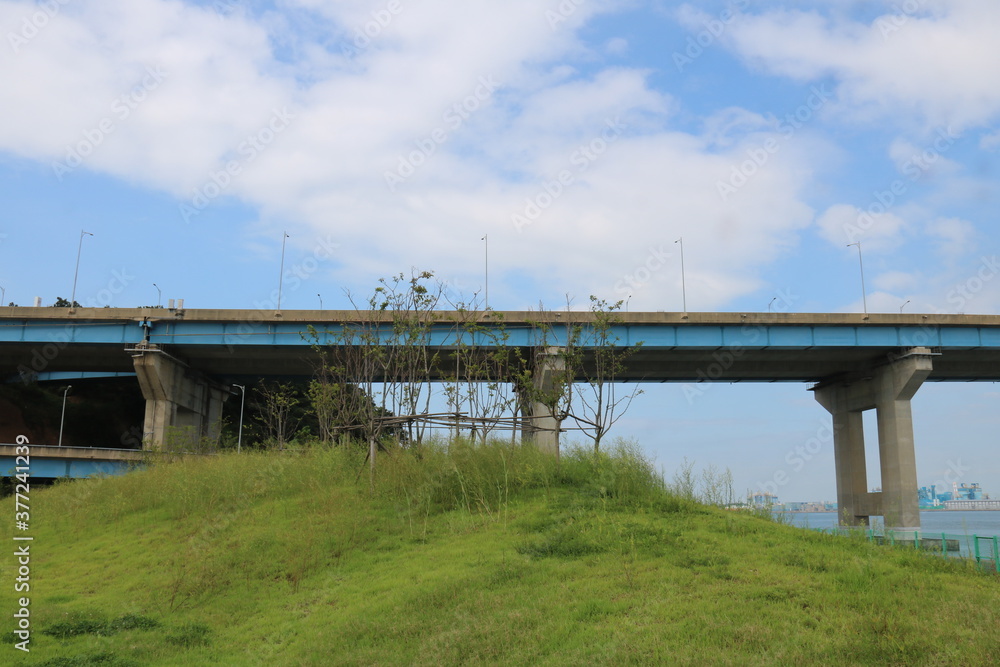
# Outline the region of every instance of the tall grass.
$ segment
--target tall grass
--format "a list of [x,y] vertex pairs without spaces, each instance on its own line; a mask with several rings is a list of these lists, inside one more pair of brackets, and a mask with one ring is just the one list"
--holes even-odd
[[744,514],[705,507],[671,489],[633,442],[619,441],[595,454],[590,448],[567,448],[559,459],[511,443],[441,440],[380,453],[371,479],[363,450],[348,446],[312,446],[300,451],[235,453],[163,460],[123,477],[77,481],[36,493],[32,506],[41,556],[33,566],[32,625],[40,631],[27,664],[290,665],[373,664],[713,664],[793,664],[998,664],[996,580],[940,559],[792,529]]

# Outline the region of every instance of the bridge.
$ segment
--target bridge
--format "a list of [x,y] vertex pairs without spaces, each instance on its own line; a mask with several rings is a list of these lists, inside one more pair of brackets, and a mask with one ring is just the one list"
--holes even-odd
[[[1000,316],[890,314],[684,313],[622,313],[610,332],[620,345],[643,344],[616,379],[623,382],[810,382],[816,398],[833,416],[838,503],[845,524],[864,524],[872,516],[886,516],[887,525],[907,529],[919,527],[911,400],[924,381],[957,382],[1000,380]],[[151,449],[159,446],[168,427],[184,426],[210,436],[215,431],[231,384],[263,377],[312,377],[317,359],[305,331],[313,326],[323,344],[344,344],[338,335],[350,326],[378,324],[388,333],[386,315],[349,311],[3,308],[0,312],[0,377],[25,377],[48,372],[135,373],[147,403],[145,425]],[[593,322],[588,312],[486,312],[473,315],[483,333],[473,335],[475,344],[488,348],[497,344],[492,334],[504,331],[504,345],[533,360],[535,382],[544,384],[558,368],[558,350],[567,344],[568,326]],[[424,314],[429,327],[427,345],[448,355],[458,348],[464,314],[446,311]],[[882,493],[867,492],[862,412],[877,410]],[[529,407],[538,429],[535,438],[540,447],[554,448],[551,418],[538,404]]]
[[[83,478],[98,475],[111,475],[123,473],[142,462],[147,454],[140,450],[107,449],[84,447],[66,447],[35,445],[26,445],[29,451],[30,479]],[[11,477],[18,466],[24,466],[24,459],[18,460],[24,450],[25,445],[0,444],[0,474]]]

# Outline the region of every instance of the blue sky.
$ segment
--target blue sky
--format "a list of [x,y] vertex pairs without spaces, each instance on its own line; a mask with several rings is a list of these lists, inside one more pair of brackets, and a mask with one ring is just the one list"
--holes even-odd
[[[433,270],[455,294],[480,292],[484,281],[484,234],[489,236],[490,305],[498,310],[586,303],[588,295],[628,300],[630,310],[680,310],[682,301],[677,238],[684,236],[688,308],[701,311],[766,311],[773,298],[792,312],[857,312],[863,308],[856,240],[864,251],[868,309],[879,311],[1000,313],[1000,282],[996,275],[1000,94],[1000,6],[972,0],[912,0],[888,2],[621,2],[591,0],[256,2],[248,1],[54,0],[47,2],[0,1],[0,192],[6,205],[0,227],[0,282],[8,300],[24,305],[69,296],[80,231],[86,229],[77,297],[85,305],[138,306],[169,298],[184,298],[187,307],[266,308],[277,285],[282,233],[289,232],[283,308],[346,307],[345,289],[365,295],[381,277],[416,268]],[[778,494],[787,499],[834,498],[831,444],[800,466],[794,449],[814,437],[827,417],[802,386],[717,386],[690,405],[679,386],[650,387],[621,425],[671,472],[683,457],[733,469],[738,488],[754,486],[789,468]],[[923,387],[916,400],[920,483],[933,483],[954,467],[1000,496],[995,385]]]

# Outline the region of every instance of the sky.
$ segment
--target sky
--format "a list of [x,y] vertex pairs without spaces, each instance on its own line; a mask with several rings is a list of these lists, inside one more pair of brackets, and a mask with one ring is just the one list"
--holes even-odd
[[[637,2],[604,0],[356,0],[322,1],[0,0],[0,197],[0,283],[4,301],[25,305],[70,297],[80,252],[76,299],[86,306],[136,307],[183,297],[187,308],[272,308],[284,259],[282,308],[350,308],[349,294],[364,298],[383,276],[432,270],[453,302],[488,297],[493,309],[584,308],[590,294],[643,311],[722,311],[1000,313],[997,207],[1000,190],[1000,5],[979,0]],[[670,476],[683,459],[733,470],[736,489],[771,488],[784,500],[835,499],[829,417],[802,384],[715,386],[693,398],[678,385],[649,386],[614,432],[637,440]],[[996,384],[925,385],[914,400],[919,483],[977,482],[1000,498]],[[879,485],[873,431],[869,438],[869,485]]]

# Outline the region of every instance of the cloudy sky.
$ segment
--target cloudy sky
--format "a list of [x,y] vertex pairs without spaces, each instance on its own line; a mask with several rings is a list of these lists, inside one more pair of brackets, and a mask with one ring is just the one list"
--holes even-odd
[[[455,300],[483,293],[488,242],[489,304],[497,310],[585,304],[590,293],[643,311],[682,309],[679,237],[684,239],[688,310],[858,312],[863,304],[857,241],[863,250],[870,311],[1000,313],[997,211],[1000,158],[1000,5],[979,0],[637,2],[606,0],[283,0],[279,2],[128,0],[0,1],[0,190],[5,204],[0,224],[0,282],[8,303],[69,297],[81,230],[86,230],[76,299],[85,305],[142,306],[176,297],[190,307],[271,308],[277,286],[283,234],[287,232],[285,308],[348,307],[345,290],[365,295],[380,278],[415,268],[433,270]],[[816,436],[828,418],[801,385],[717,387],[691,401],[677,385],[650,389],[620,429],[636,437],[671,472],[682,457],[733,468],[739,487],[756,486],[787,470],[779,494],[790,500],[834,497],[830,442],[802,465],[794,450]],[[941,480],[950,467],[972,467],[959,481],[980,481],[1000,497],[995,385],[925,387],[915,401],[921,484]]]

